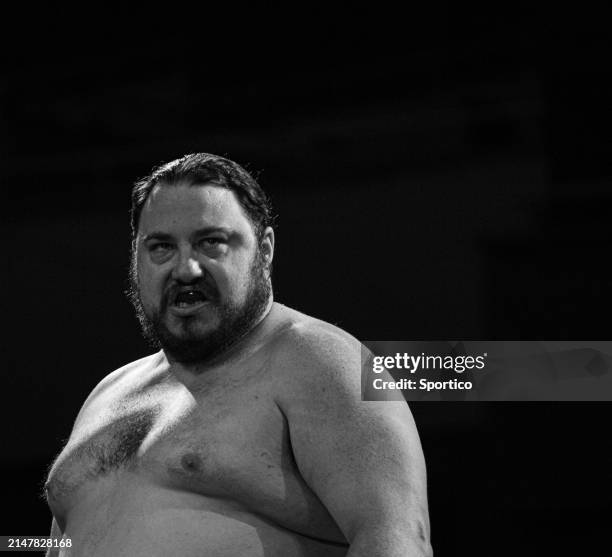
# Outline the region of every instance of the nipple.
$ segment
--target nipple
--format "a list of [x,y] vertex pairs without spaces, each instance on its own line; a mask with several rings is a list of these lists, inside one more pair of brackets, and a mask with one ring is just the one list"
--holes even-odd
[[193,473],[198,472],[202,470],[202,461],[200,457],[195,453],[186,453],[181,459],[181,465],[185,471]]

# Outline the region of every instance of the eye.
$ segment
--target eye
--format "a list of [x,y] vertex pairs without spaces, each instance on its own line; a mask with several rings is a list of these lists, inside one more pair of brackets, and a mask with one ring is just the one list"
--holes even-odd
[[149,246],[149,250],[153,253],[163,253],[171,249],[172,249],[172,245],[170,243],[166,242],[159,242]]
[[198,243],[198,245],[204,248],[217,247],[224,243],[224,240],[220,238],[210,237],[202,239]]
[[158,261],[166,260],[167,258],[171,256],[174,249],[174,244],[167,242],[156,242],[148,245],[148,250],[153,260]]

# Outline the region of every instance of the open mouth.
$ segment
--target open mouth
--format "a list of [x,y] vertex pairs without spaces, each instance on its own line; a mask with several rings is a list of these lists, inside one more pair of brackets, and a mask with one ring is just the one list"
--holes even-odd
[[175,313],[182,315],[187,315],[200,309],[209,301],[206,295],[200,290],[192,288],[192,289],[181,290],[173,295],[171,299],[170,309]]
[[189,290],[191,291],[180,292],[175,296],[173,301],[173,305],[180,308],[185,308],[207,301],[207,299],[202,292],[194,290]]

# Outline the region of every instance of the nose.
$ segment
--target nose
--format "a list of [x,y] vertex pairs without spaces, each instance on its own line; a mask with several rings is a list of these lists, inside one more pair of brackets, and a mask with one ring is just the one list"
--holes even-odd
[[204,272],[198,259],[193,255],[191,251],[181,252],[176,265],[173,270],[173,279],[183,282],[191,282],[202,277]]

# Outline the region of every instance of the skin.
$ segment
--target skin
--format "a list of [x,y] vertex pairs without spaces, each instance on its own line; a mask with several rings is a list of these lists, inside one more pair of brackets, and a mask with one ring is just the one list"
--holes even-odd
[[[241,307],[245,305],[249,294],[249,275],[258,247],[267,267],[272,262],[275,235],[270,227],[265,230],[259,246],[251,225],[232,191],[214,186],[194,187],[179,185],[175,186],[158,186],[153,189],[141,213],[136,255],[140,300],[146,314],[160,313],[170,333],[178,337],[192,335],[206,335],[220,326],[219,304]],[[198,284],[203,282],[213,300],[194,315],[191,311],[188,319],[183,309],[178,309],[169,304],[173,288],[180,285]]]
[[[186,364],[174,360],[162,351],[132,363],[108,375],[91,393],[77,417],[70,439],[52,467],[47,484],[47,497],[54,516],[52,531],[72,540],[72,549],[49,554],[97,557],[108,556],[299,556],[413,556],[430,554],[424,459],[415,426],[406,402],[365,402],[361,401],[360,343],[341,329],[270,301],[250,332],[213,360]],[[258,245],[252,226],[232,192],[213,185],[190,187],[181,185],[154,190],[142,213],[138,238],[137,265],[142,304],[148,312],[163,310],[163,294],[175,281],[213,280],[221,300],[243,304],[248,291],[248,276]],[[214,304],[205,305],[188,320],[167,310],[163,315],[168,329],[177,335],[196,332],[205,335],[220,324]],[[212,226],[227,230],[220,243],[195,235],[195,231]],[[274,234],[267,229],[260,245],[268,264],[273,258]],[[172,247],[152,247],[151,233],[162,231]]]

